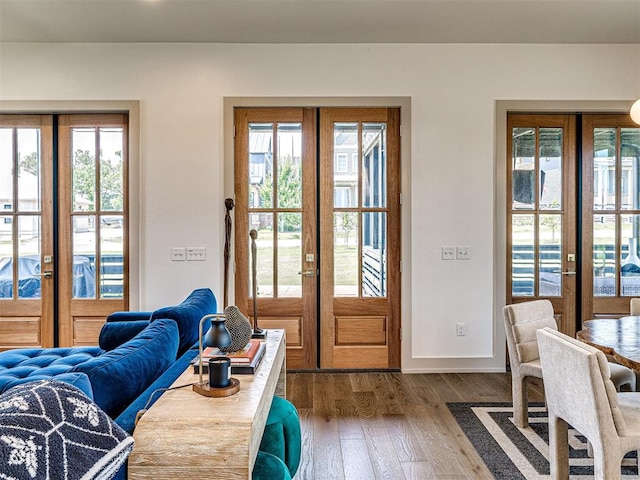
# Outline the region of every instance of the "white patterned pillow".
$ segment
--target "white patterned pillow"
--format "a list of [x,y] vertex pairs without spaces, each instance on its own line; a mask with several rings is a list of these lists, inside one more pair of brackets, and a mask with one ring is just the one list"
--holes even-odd
[[66,383],[54,380],[43,380],[21,384],[6,391],[0,397],[0,480],[64,479],[68,480],[83,479],[109,480],[113,478],[133,448],[133,439],[78,388]]

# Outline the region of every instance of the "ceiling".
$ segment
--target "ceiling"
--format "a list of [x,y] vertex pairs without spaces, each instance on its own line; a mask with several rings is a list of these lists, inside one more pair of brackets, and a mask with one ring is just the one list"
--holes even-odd
[[73,42],[88,43],[147,42],[247,43],[517,43],[640,44],[640,0],[0,0],[0,42]]

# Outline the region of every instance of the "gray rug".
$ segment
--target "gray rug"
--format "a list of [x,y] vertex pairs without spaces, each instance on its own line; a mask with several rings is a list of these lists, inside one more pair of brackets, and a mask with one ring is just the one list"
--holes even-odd
[[[529,404],[529,429],[519,429],[513,424],[512,403],[448,403],[448,408],[494,477],[499,480],[532,480],[549,478],[548,445],[548,426],[547,417],[543,404],[539,403]],[[593,478],[593,460],[587,456],[587,439],[571,428],[569,434],[570,458],[570,474],[572,479],[584,479]],[[636,453],[632,452],[625,457],[621,466],[622,478],[637,478]]]

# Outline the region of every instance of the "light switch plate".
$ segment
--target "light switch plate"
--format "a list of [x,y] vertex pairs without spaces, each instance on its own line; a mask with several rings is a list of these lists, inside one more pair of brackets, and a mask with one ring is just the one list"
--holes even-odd
[[468,246],[460,246],[456,247],[456,258],[459,260],[469,260],[471,257],[471,248]]
[[186,247],[186,261],[202,261],[206,260],[206,249],[203,247]]
[[171,250],[171,260],[174,261],[185,261],[186,257],[186,249],[183,247],[173,247]]
[[454,247],[445,246],[441,248],[442,261],[443,260],[455,260],[456,258],[456,248]]

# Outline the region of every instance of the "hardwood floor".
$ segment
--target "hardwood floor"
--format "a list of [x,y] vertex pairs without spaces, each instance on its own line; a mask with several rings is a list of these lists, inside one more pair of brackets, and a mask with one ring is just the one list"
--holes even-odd
[[[302,426],[302,460],[294,480],[364,480],[489,479],[493,478],[449,412],[446,403],[479,401],[494,402],[511,401],[511,382],[509,373],[481,374],[433,374],[369,373],[314,373],[287,373],[287,398],[295,404],[299,412]],[[542,382],[535,382],[529,389],[530,401],[543,401]]]

